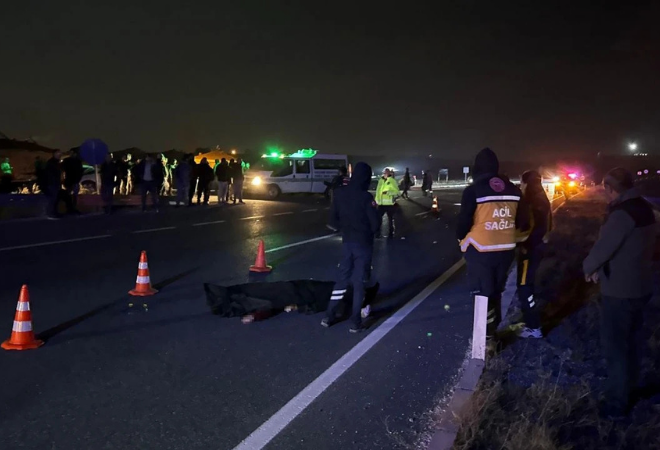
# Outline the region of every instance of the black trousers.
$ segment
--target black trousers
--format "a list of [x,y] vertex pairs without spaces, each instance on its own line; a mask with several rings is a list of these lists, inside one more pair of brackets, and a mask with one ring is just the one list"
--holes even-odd
[[494,252],[478,252],[474,247],[470,246],[464,255],[467,262],[469,284],[473,295],[480,295],[488,298],[487,328],[487,337],[493,337],[501,321],[501,302],[502,294],[505,288],[507,277],[515,256],[515,251],[511,250]]
[[339,277],[333,289],[332,295],[327,309],[326,316],[330,322],[335,320],[338,308],[351,284],[353,287],[353,291],[352,312],[351,319],[354,325],[359,327],[362,323],[361,312],[365,296],[365,289],[374,286],[371,277],[371,270],[373,249],[372,245],[352,243],[343,243],[342,249],[343,251],[342,259],[339,268]]
[[544,244],[539,246],[527,248],[523,246],[519,246],[517,254],[517,284],[518,298],[523,314],[525,324],[528,328],[535,329],[540,328],[540,315],[537,303],[535,297],[535,281],[536,273],[542,260],[544,252]]
[[[387,215],[388,225],[388,235],[394,235],[395,229],[395,224],[394,217],[397,210],[397,205],[382,205],[378,207],[378,211],[380,215],[381,221],[381,227],[382,225],[382,219],[384,215]],[[378,235],[381,234],[379,229]]]
[[651,296],[647,296],[640,298],[616,298],[602,295],[600,304],[601,310],[600,322],[601,328],[601,341],[602,351],[607,361],[607,378],[604,384],[604,394],[607,405],[611,408],[613,413],[625,413],[628,408],[632,391],[637,387],[642,353],[645,343],[641,335],[643,320],[643,311]]

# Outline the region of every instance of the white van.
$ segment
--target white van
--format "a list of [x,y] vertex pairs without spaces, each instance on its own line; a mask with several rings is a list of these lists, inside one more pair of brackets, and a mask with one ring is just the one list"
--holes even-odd
[[323,194],[326,190],[326,182],[330,182],[338,174],[341,167],[348,167],[348,155],[323,154],[310,149],[305,149],[289,155],[274,153],[263,156],[260,161],[252,165],[245,175],[244,190],[249,193],[258,194],[263,194],[272,199],[277,198],[280,194],[299,193],[314,193]]

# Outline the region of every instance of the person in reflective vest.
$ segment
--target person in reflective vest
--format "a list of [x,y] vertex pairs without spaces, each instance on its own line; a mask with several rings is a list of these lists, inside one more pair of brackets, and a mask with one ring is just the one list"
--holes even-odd
[[540,316],[538,310],[538,302],[535,296],[535,276],[543,256],[549,233],[552,228],[552,214],[549,199],[542,185],[541,175],[536,171],[531,170],[524,173],[521,178],[521,190],[523,194],[523,200],[519,208],[528,208],[529,214],[529,230],[518,233],[517,266],[517,283],[518,299],[522,308],[525,327],[519,331],[519,336],[523,338],[543,338],[540,326]]
[[[393,176],[392,172],[388,169],[385,169],[382,176],[379,180],[377,187],[375,200],[378,205],[378,210],[382,221],[383,215],[387,214],[388,220],[388,236],[393,238],[395,229],[394,216],[396,209],[396,199],[400,194],[399,188],[396,181]],[[380,229],[377,235],[377,237],[380,237]]]
[[471,291],[475,296],[475,303],[487,301],[487,319],[486,334],[487,339],[492,338],[501,320],[501,297],[504,290],[508,274],[515,256],[516,240],[516,229],[528,230],[528,214],[518,207],[523,194],[515,185],[499,176],[499,162],[495,153],[486,147],[477,154],[473,169],[474,182],[464,190],[457,223],[456,234],[468,265],[468,273]]

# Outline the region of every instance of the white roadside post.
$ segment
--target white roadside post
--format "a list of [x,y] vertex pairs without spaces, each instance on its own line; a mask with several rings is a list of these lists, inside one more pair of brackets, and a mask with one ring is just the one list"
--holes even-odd
[[486,331],[487,323],[488,297],[477,295],[475,297],[474,309],[472,349],[472,358],[484,361],[486,352]]
[[466,186],[467,184],[467,178],[470,171],[470,168],[468,167],[464,167],[463,170],[465,182]]

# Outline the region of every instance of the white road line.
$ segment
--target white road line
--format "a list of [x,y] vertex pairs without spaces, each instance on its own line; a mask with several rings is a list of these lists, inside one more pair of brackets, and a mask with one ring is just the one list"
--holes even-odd
[[262,216],[254,216],[239,218],[239,220],[244,220],[259,219],[264,218],[263,214]]
[[225,220],[219,220],[217,221],[205,222],[193,224],[192,226],[201,226],[213,224],[225,223]]
[[308,210],[303,210],[302,213],[315,212],[319,210],[317,209],[306,209]]
[[155,229],[140,230],[134,231],[131,233],[136,234],[152,232],[169,230],[176,229],[175,225],[170,227],[154,228]]
[[443,284],[466,263],[463,258],[430,284],[378,327],[370,333],[284,406],[263,424],[238,445],[233,450],[258,450],[262,449],[302,412],[321,394],[361,358],[365,354],[439,287]]
[[70,239],[66,240],[52,241],[40,243],[23,245],[10,247],[0,248],[0,252],[5,251],[15,250],[29,248],[45,246],[59,244],[75,242],[100,239],[111,237],[111,235],[100,235],[98,236]]
[[269,253],[281,250],[298,246],[327,239],[338,235],[336,234],[329,234],[331,235],[326,235],[319,237],[306,240],[290,244],[285,245],[280,247],[272,248],[266,251],[265,253]]
[[427,212],[421,212],[414,215],[416,216],[421,216],[426,215],[430,213],[430,211],[425,211]]
[[291,212],[285,212],[273,214],[273,216],[275,216],[290,215],[294,213],[290,211]]

